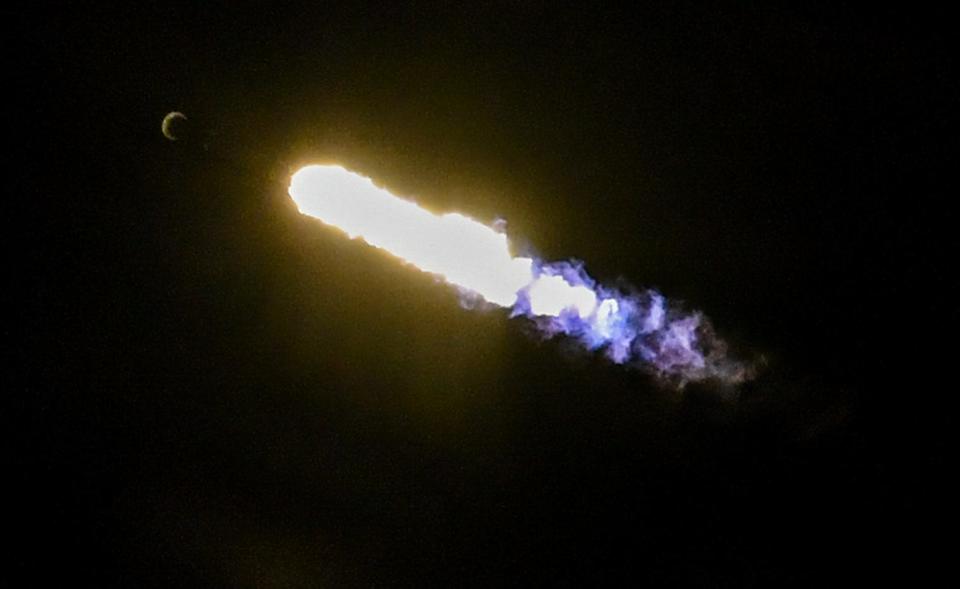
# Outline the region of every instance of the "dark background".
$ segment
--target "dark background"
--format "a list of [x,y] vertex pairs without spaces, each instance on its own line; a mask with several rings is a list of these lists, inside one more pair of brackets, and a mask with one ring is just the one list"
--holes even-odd
[[[45,6],[33,12],[7,8],[9,93],[7,179],[9,345],[4,402],[12,434],[4,464],[6,546],[0,584],[37,587],[52,581],[108,586],[577,586],[623,582],[659,586],[783,586],[936,577],[949,548],[936,539],[947,525],[946,449],[956,309],[949,281],[956,217],[943,206],[952,190],[956,84],[945,13],[836,6],[683,2],[622,10],[585,4],[572,10],[541,2],[309,4],[248,9],[233,4]],[[434,209],[509,220],[509,232],[551,260],[578,256],[599,279],[651,286],[708,314],[742,357],[764,360],[760,377],[732,394],[695,386],[681,392],[659,389],[647,376],[538,338],[502,312],[463,310],[452,290],[298,214],[284,192],[292,170],[316,161],[339,161]],[[164,140],[159,121],[173,109],[190,117],[180,142]]]

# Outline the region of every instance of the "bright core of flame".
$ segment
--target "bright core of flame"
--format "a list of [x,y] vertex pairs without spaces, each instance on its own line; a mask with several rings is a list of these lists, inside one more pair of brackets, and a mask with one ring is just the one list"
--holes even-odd
[[311,165],[301,169],[293,177],[289,192],[301,212],[341,229],[352,238],[359,237],[369,244],[385,250],[424,271],[442,276],[448,282],[475,292],[488,301],[501,306],[511,306],[516,300],[517,292],[532,280],[532,261],[528,258],[514,258],[509,254],[507,236],[460,214],[436,215],[375,185],[370,179],[348,171],[338,166]]
[[532,258],[511,256],[506,235],[465,216],[454,213],[439,215],[430,212],[375,185],[372,180],[335,165],[311,165],[300,169],[292,177],[289,193],[301,212],[342,230],[351,238],[360,238],[369,244],[382,249],[426,272],[438,275],[450,283],[471,291],[490,302],[503,307],[513,307],[521,290],[526,289],[531,311],[537,315],[558,316],[569,308],[582,318],[590,317],[597,308],[597,295],[587,287],[570,285],[562,276],[536,276]]
[[542,276],[530,286],[528,293],[531,311],[536,315],[558,316],[564,309],[572,307],[583,320],[588,317],[596,310],[597,298],[595,293],[587,287],[582,285],[572,286],[562,276]]

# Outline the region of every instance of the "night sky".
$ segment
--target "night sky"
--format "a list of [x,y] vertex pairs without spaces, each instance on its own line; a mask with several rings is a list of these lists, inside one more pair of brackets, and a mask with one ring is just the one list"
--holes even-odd
[[[951,279],[957,219],[942,206],[952,197],[956,76],[945,12],[864,12],[843,2],[831,7],[672,2],[626,10],[545,2],[319,3],[242,9],[231,3],[49,7],[32,13],[9,9],[8,124],[6,217],[14,221],[7,253],[8,347],[4,399],[11,437],[4,450],[5,548],[0,585],[161,587],[822,586],[901,578],[920,585],[947,566],[947,452],[953,380],[957,311]],[[504,217],[512,239],[551,260],[578,257],[603,282],[652,287],[707,314],[736,355],[761,366],[757,379],[734,390],[696,384],[678,392],[561,339],[546,341],[504,311],[463,309],[454,290],[299,213],[286,194],[290,175],[303,164],[334,160],[436,210],[461,212],[486,223]],[[160,121],[174,109],[189,117],[177,142],[163,138]]]

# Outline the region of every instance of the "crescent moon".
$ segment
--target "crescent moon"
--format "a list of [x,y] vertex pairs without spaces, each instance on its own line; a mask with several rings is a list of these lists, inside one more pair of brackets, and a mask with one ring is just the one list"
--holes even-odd
[[173,132],[172,128],[174,121],[178,119],[187,120],[187,118],[182,112],[174,111],[167,114],[162,121],[161,130],[164,136],[171,141],[176,141],[177,137]]

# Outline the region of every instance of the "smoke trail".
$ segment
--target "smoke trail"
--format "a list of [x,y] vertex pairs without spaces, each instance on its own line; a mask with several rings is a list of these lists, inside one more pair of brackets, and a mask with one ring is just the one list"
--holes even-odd
[[563,334],[576,339],[589,350],[601,350],[614,363],[637,365],[663,379],[681,386],[694,380],[717,379],[725,383],[738,383],[750,377],[748,368],[727,358],[725,343],[716,336],[707,318],[698,312],[686,313],[671,305],[656,290],[632,293],[599,285],[584,270],[582,264],[573,262],[548,263],[529,257],[513,257],[506,235],[460,214],[436,215],[379,187],[369,179],[337,166],[311,166],[302,168],[292,177],[289,192],[302,214],[312,216],[374,246],[387,251],[406,262],[498,307],[510,307],[512,316],[527,316],[546,337]]
[[[565,262],[547,263],[539,262],[537,266],[537,277],[533,285],[521,291],[510,316],[526,316],[534,322],[540,332],[549,337],[561,334],[576,338],[588,350],[601,350],[614,363],[636,365],[678,386],[691,382],[715,379],[727,384],[737,384],[752,377],[750,368],[727,357],[727,344],[716,335],[708,318],[698,311],[688,312],[672,304],[657,290],[627,291],[598,285],[586,272],[581,262]],[[569,308],[556,313],[541,313],[531,304],[530,291],[546,280],[576,288],[582,287],[595,295],[598,301],[593,312],[585,316]]]

